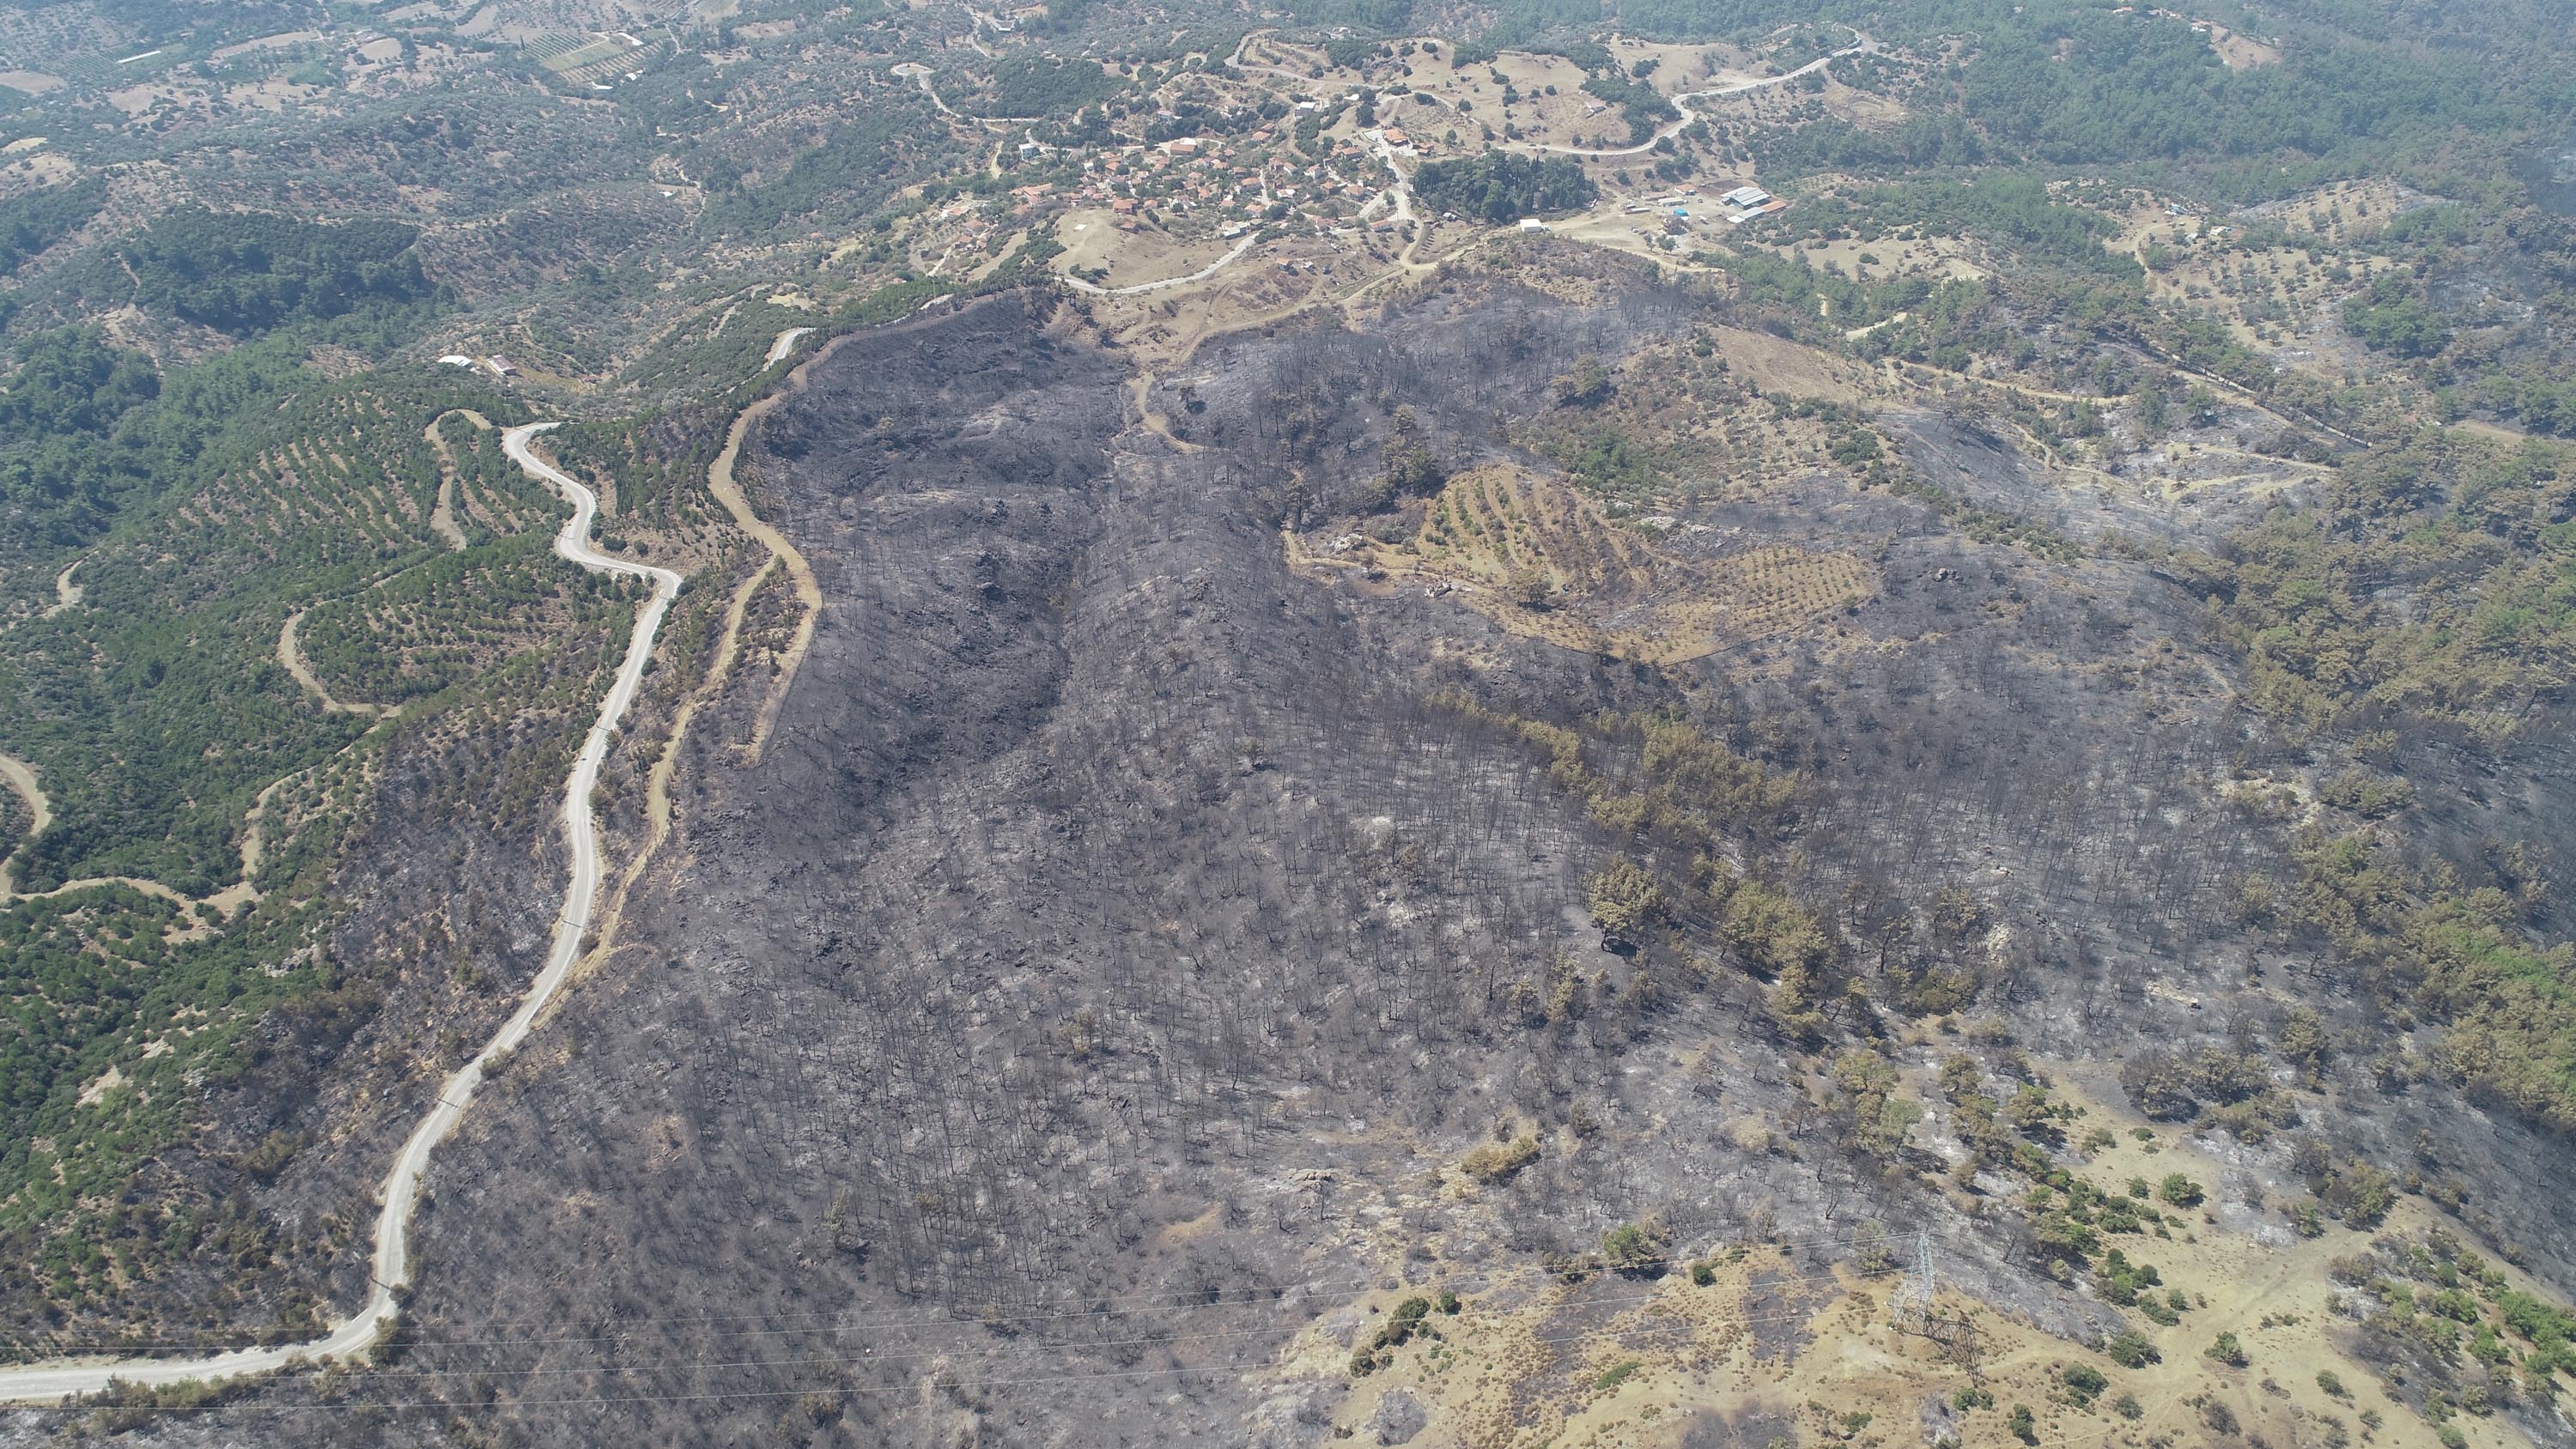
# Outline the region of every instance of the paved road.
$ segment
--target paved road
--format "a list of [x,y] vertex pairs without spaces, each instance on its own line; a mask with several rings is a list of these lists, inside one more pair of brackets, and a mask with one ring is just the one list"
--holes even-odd
[[566,782],[562,822],[571,869],[549,957],[512,1016],[474,1058],[449,1077],[396,1158],[382,1184],[368,1299],[355,1315],[338,1320],[320,1340],[191,1358],[97,1358],[0,1369],[0,1402],[51,1402],[67,1395],[99,1392],[116,1381],[154,1386],[270,1372],[300,1361],[353,1358],[364,1353],[397,1315],[393,1292],[410,1281],[408,1226],[434,1149],[453,1131],[492,1064],[519,1046],[567,979],[588,929],[601,876],[597,834],[589,801],[616,728],[637,692],[661,622],[682,581],[678,573],[600,554],[588,541],[598,502],[591,490],[537,456],[528,446],[532,435],[557,425],[543,422],[506,430],[504,449],[524,470],[559,490],[575,508],[553,542],[557,555],[591,572],[653,580],[653,594],[640,610],[627,654]]

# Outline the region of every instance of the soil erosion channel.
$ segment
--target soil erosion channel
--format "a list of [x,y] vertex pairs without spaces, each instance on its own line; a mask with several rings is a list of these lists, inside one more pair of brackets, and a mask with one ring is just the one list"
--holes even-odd
[[0,1401],[43,1402],[106,1389],[114,1382],[154,1386],[272,1371],[299,1360],[349,1357],[369,1347],[397,1315],[395,1292],[410,1282],[408,1223],[433,1151],[456,1127],[491,1064],[517,1047],[566,980],[590,924],[601,874],[597,833],[590,798],[615,730],[636,694],[664,615],[683,581],[678,573],[601,554],[588,542],[598,504],[592,491],[532,452],[530,437],[557,424],[540,422],[505,431],[505,450],[526,472],[557,489],[574,507],[552,545],[557,556],[591,572],[651,579],[654,592],[641,607],[628,651],[565,783],[562,824],[571,870],[549,955],[516,1011],[477,1054],[451,1075],[397,1156],[381,1188],[368,1299],[356,1314],[336,1321],[322,1338],[301,1343],[239,1350],[198,1358],[106,1358],[33,1364],[0,1370]]

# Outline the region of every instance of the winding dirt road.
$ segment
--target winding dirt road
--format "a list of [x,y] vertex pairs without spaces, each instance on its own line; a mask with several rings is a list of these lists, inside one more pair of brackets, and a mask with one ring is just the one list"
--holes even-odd
[[46,609],[44,617],[54,617],[80,604],[84,596],[84,587],[73,581],[73,575],[83,560],[76,559],[58,573],[55,580],[56,602]]
[[1739,95],[1791,82],[1824,68],[1834,60],[1867,52],[1876,44],[1864,35],[1855,44],[1835,51],[1788,72],[1724,86],[1674,95],[1671,99],[1681,118],[1663,127],[1644,142],[1621,148],[1581,148],[1517,142],[1506,149],[1587,157],[1615,157],[1643,154],[1667,138],[1676,135],[1702,118],[1688,105],[1691,100]]
[[[261,898],[254,881],[263,857],[265,820],[277,792],[295,776],[289,775],[263,788],[246,814],[239,880],[203,898],[192,899],[159,881],[123,876],[77,878],[42,891],[22,891],[15,877],[16,847],[0,858],[0,906],[20,900],[48,899],[107,886],[121,886],[186,907],[207,905],[226,915]],[[31,822],[19,835],[19,847],[45,830],[52,820],[49,800],[28,762],[0,753],[0,783],[19,796]]]
[[771,561],[741,584],[729,606],[722,650],[711,677],[727,677],[739,646],[739,629],[750,599],[776,567],[788,572],[801,615],[786,652],[777,659],[776,679],[757,716],[748,742],[737,747],[745,763],[757,764],[787,692],[810,645],[824,603],[818,581],[804,557],[779,530],[762,519],[749,502],[735,476],[736,461],[750,429],[784,399],[802,391],[812,368],[838,350],[848,334],[843,334],[797,365],[780,386],[742,410],[732,423],[721,451],[711,462],[706,476],[709,489],[739,527],[771,553]]
[[1100,296],[1122,296],[1135,295],[1207,280],[1249,252],[1256,243],[1256,237],[1246,237],[1221,257],[1195,272],[1186,275],[1120,287],[1105,287],[1068,274],[1061,274],[1059,279],[1079,291]]
[[[424,428],[423,437],[433,448],[440,462],[441,480],[429,522],[431,529],[447,542],[452,550],[461,552],[470,545],[455,519],[456,460],[451,449],[439,432],[439,425],[447,414],[442,414]],[[478,426],[486,426],[480,415],[469,410],[457,410],[474,419]]]
[[763,367],[772,366],[790,356],[800,338],[816,330],[809,326],[787,328],[777,334],[763,360]]
[[614,733],[637,693],[660,626],[683,580],[678,573],[601,554],[588,542],[598,502],[591,490],[538,456],[529,445],[532,436],[558,424],[540,422],[505,431],[504,449],[526,472],[554,487],[572,503],[574,512],[553,541],[556,555],[591,572],[651,579],[654,591],[639,611],[627,654],[566,781],[562,822],[571,869],[549,956],[514,1013],[477,1054],[448,1078],[392,1165],[381,1189],[368,1300],[356,1314],[337,1321],[321,1339],[296,1344],[239,1350],[198,1358],[101,1358],[0,1368],[0,1402],[43,1402],[104,1390],[116,1383],[160,1386],[269,1372],[301,1362],[352,1358],[370,1347],[397,1315],[394,1293],[411,1281],[408,1227],[433,1151],[455,1128],[492,1064],[519,1046],[568,978],[590,925],[601,876],[598,836],[589,801]]
[[376,717],[392,711],[385,705],[341,701],[332,696],[311,669],[300,650],[296,632],[306,611],[297,610],[290,613],[283,622],[275,650],[275,659],[326,711]]

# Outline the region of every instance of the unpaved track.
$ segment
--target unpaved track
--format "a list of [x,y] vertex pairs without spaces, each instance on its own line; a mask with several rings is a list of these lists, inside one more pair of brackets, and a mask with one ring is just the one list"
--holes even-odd
[[[18,900],[45,899],[104,886],[122,886],[184,906],[197,903],[160,881],[120,876],[75,879],[45,891],[21,892],[14,877],[14,849],[10,856],[0,858],[0,904]],[[52,819],[49,802],[28,762],[0,753],[0,780],[21,798],[33,820],[19,837],[21,845],[42,832]],[[273,784],[261,794],[249,815],[243,850],[246,864],[242,880],[205,900],[227,910],[240,900],[257,898],[248,878],[256,869],[260,849],[259,832],[261,816],[277,784]]]
[[59,572],[55,580],[56,602],[46,609],[45,617],[53,617],[79,605],[84,597],[84,588],[73,581],[73,575],[83,560],[76,559]]
[[0,1371],[0,1401],[43,1402],[104,1390],[114,1383],[163,1385],[268,1372],[302,1361],[351,1358],[370,1347],[397,1315],[394,1293],[410,1281],[408,1226],[433,1151],[456,1127],[491,1064],[519,1046],[570,974],[589,926],[601,875],[596,825],[589,801],[615,730],[638,690],[661,623],[682,581],[677,572],[602,555],[588,541],[598,502],[592,491],[532,452],[528,439],[556,423],[512,427],[504,433],[505,450],[525,471],[558,489],[575,509],[554,540],[557,555],[591,572],[651,579],[654,592],[639,611],[628,652],[566,781],[562,822],[571,870],[549,957],[511,1017],[475,1056],[448,1078],[394,1162],[381,1188],[368,1299],[358,1313],[336,1322],[323,1338],[299,1344],[239,1350],[200,1358],[108,1358],[35,1364]]
[[1277,34],[1274,28],[1246,32],[1225,62],[1228,67],[1246,74],[1268,74],[1291,80],[1302,85],[1310,80],[1304,73],[1274,66],[1246,64],[1242,59],[1243,53],[1253,41]]
[[787,328],[776,335],[763,360],[763,368],[771,366],[785,359],[794,349],[799,339],[815,330],[809,326]]
[[[749,427],[775,403],[780,391],[771,391],[738,414],[708,474],[709,486],[739,525],[770,549],[770,557],[744,579],[731,596],[719,632],[717,650],[705,677],[675,712],[662,752],[646,776],[645,836],[599,911],[594,950],[575,967],[583,975],[614,953],[626,902],[670,836],[675,816],[671,790],[689,729],[702,706],[721,696],[730,683],[741,652],[741,635],[749,604],[777,571],[787,570],[804,614],[756,720],[750,741],[735,748],[743,764],[756,764],[775,717],[810,642],[820,607],[820,591],[804,559],[775,529],[759,518],[733,480],[733,466]],[[798,338],[815,329],[800,327],[781,333],[763,364],[764,370],[787,356]],[[805,368],[839,346],[837,341],[790,372],[787,391],[802,389]]]
[[1187,275],[1120,287],[1106,287],[1069,275],[1063,275],[1060,279],[1078,291],[1100,296],[1130,296],[1197,282],[1209,279],[1250,251],[1256,243],[1255,237],[1246,237],[1221,257],[1197,271]]
[[[31,820],[19,834],[19,842],[31,841],[47,827],[51,820],[49,802],[29,765],[13,756],[0,753],[0,781],[19,795]],[[18,898],[13,874],[15,849],[9,857],[0,857],[0,901]]]
[[1636,155],[1651,151],[1653,147],[1701,119],[1687,103],[1697,99],[1730,97],[1788,83],[1826,67],[1834,60],[1870,51],[1876,44],[1864,36],[1856,44],[1833,52],[1786,73],[1673,96],[1671,100],[1681,119],[1666,125],[1642,143],[1620,148],[1582,148],[1519,142],[1505,149],[1600,158]]
[[[811,643],[823,602],[817,579],[798,549],[751,507],[733,475],[741,447],[751,427],[781,400],[802,391],[809,369],[834,353],[851,333],[831,341],[791,371],[784,384],[745,408],[731,424],[724,447],[708,467],[707,486],[736,523],[773,555],[773,565],[787,569],[803,614],[785,654],[780,658],[776,680],[756,719],[749,741],[741,747],[745,764],[757,764],[789,687]],[[743,583],[730,603],[725,628],[725,643],[717,671],[730,671],[745,608],[770,571],[764,566]]]
[[430,521],[431,527],[450,543],[452,551],[462,551],[470,545],[456,519],[458,504],[462,502],[468,515],[473,515],[472,503],[461,494],[457,461],[452,449],[439,430],[449,416],[462,416],[478,431],[491,429],[493,425],[483,414],[473,409],[457,408],[441,413],[425,427],[423,436],[433,447],[441,463],[441,484]]
[[[453,551],[464,551],[469,542],[455,521],[453,504],[456,479],[456,461],[452,451],[439,431],[439,424],[447,414],[442,414],[425,427],[423,437],[431,444],[439,459],[441,467],[441,480],[429,522],[431,529],[447,541]],[[481,426],[489,427],[479,414],[466,410],[458,410]]]
[[297,630],[305,611],[299,609],[289,614],[282,625],[275,652],[276,660],[326,711],[376,717],[391,712],[391,707],[379,704],[345,702],[335,699],[320,682],[301,653],[297,638]]
[[[20,893],[14,875],[14,854],[0,858],[0,905],[19,900],[46,899],[105,886],[121,886],[183,906],[209,905],[226,914],[261,898],[254,881],[263,857],[266,816],[279,789],[295,777],[291,775],[273,782],[262,790],[245,816],[239,881],[195,901],[159,881],[119,876],[76,879],[44,891]],[[19,838],[21,845],[43,831],[52,819],[49,802],[28,762],[0,753],[0,781],[20,796],[33,820]]]

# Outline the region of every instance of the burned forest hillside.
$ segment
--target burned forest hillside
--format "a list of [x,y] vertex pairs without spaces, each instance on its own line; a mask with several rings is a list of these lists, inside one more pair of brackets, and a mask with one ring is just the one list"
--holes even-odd
[[1937,0],[1047,0],[0,1],[0,1445],[1308,1449],[2576,1449],[2576,347],[2576,52],[2537,0]]
[[[282,1442],[444,1443],[470,1421],[483,1443],[1517,1443],[1624,1421],[1653,1443],[1807,1442],[1897,1422],[1886,1443],[2079,1434],[2097,1414],[2171,1436],[2369,1413],[2400,1444],[2459,1418],[2566,1443],[2555,1409],[2511,1365],[2444,1349],[2390,1309],[2411,1274],[2469,1282],[2528,1326],[2480,1332],[2544,1355],[2576,1240],[2563,1140],[2457,1068],[2389,1025],[2387,995],[2300,905],[2352,843],[2308,747],[2245,702],[2214,571],[2260,511],[2184,519],[2211,552],[2104,550],[1992,527],[1952,489],[2025,487],[2033,466],[1989,417],[1931,414],[1869,430],[1880,451],[1642,510],[1566,502],[1569,391],[1658,387],[1800,428],[1819,410],[1762,393],[1756,341],[1728,368],[1657,376],[1676,357],[1724,361],[1740,318],[1720,289],[1615,264],[1576,302],[1499,269],[1460,269],[1364,317],[1246,330],[1156,370],[1059,297],[1014,291],[842,336],[748,431],[737,474],[811,566],[824,603],[801,664],[739,674],[682,747],[673,841],[628,900],[620,937],[437,1166],[418,1230],[426,1258],[388,1369],[260,1390],[135,1432],[190,1443],[250,1415]],[[1798,611],[1713,591],[1691,658],[1648,661],[1622,644],[1623,568],[1831,593]],[[2432,827],[2350,870],[2431,872],[2448,838]],[[2492,810],[2425,777],[2426,816]],[[1904,1307],[1922,1256],[1939,1263],[1931,1306]]]

